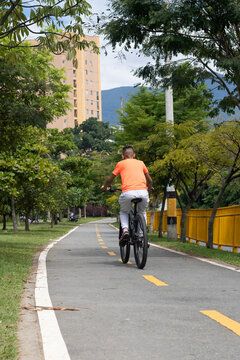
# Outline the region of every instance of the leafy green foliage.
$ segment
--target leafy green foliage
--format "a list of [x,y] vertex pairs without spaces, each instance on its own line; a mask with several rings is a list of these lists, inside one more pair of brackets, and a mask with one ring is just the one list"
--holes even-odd
[[93,151],[111,151],[112,145],[110,139],[111,139],[112,131],[108,123],[104,123],[99,121],[95,118],[89,118],[81,124],[75,126],[75,128],[70,130],[74,135],[74,141],[78,148],[83,154],[87,154]]
[[[217,1],[207,0],[173,0],[168,2],[151,0],[131,0],[115,1],[110,1],[111,11],[99,24],[100,30],[115,48],[119,45],[126,51],[137,50],[139,55],[143,54],[151,58],[152,62],[145,65],[136,72],[142,78],[153,85],[159,87],[160,83],[166,86],[170,83],[178,83],[181,87],[187,82],[191,69],[186,71],[186,74],[179,74],[178,67],[180,60],[165,64],[166,57],[182,55],[186,58],[190,58],[196,67],[199,78],[210,77],[221,89],[225,89],[227,93],[226,97],[219,102],[219,106],[224,110],[233,111],[236,106],[240,107],[240,89],[239,85],[240,73],[240,65],[238,60],[239,52],[240,28],[239,29],[240,11],[238,1],[221,0]],[[235,84],[234,90],[230,89],[229,84]]]
[[59,70],[51,65],[52,56],[46,51],[34,51],[28,48],[14,49],[7,51],[0,47],[0,71],[1,75],[0,94],[0,125],[2,140],[1,145],[5,146],[4,144],[8,137],[12,140],[17,139],[14,135],[15,128],[22,125],[27,126],[31,125],[45,128],[47,123],[51,122],[54,118],[64,114],[70,108],[70,104],[66,100],[70,86],[62,83],[63,75],[63,70]]
[[[91,8],[90,4],[84,0],[38,0],[25,4],[21,0],[7,1],[0,2],[0,46],[10,48],[26,46],[22,43],[25,38],[32,34],[36,36],[38,44],[27,46],[40,47],[46,47],[56,54],[60,54],[64,51],[68,51],[69,58],[74,57],[77,49],[83,49],[90,46],[96,51],[98,50],[94,42],[87,42],[83,37],[83,16],[87,16],[91,14],[90,10]],[[11,40],[7,44],[2,41],[7,37]]]

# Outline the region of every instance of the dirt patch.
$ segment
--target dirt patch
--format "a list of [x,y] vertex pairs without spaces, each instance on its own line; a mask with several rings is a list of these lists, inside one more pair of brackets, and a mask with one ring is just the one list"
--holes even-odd
[[32,270],[29,277],[26,283],[25,282],[24,292],[22,296],[20,318],[18,328],[19,350],[19,360],[44,360],[42,345],[42,341],[38,319],[37,311],[26,310],[35,307],[35,286],[37,269],[40,252],[39,252],[34,255]]

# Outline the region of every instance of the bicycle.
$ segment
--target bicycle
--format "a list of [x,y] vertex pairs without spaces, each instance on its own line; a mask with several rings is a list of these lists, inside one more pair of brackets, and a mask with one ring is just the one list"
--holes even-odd
[[[147,227],[145,219],[143,215],[138,213],[137,208],[138,203],[143,200],[140,198],[136,198],[131,200],[132,204],[132,208],[129,214],[129,238],[124,245],[120,245],[120,253],[122,261],[124,264],[128,263],[130,255],[130,246],[134,246],[134,255],[136,264],[139,269],[143,269],[145,267],[147,259],[149,244],[148,245]],[[113,192],[117,191],[121,191],[121,189],[110,188],[109,191]],[[122,228],[120,223],[119,236],[119,240],[122,234]]]

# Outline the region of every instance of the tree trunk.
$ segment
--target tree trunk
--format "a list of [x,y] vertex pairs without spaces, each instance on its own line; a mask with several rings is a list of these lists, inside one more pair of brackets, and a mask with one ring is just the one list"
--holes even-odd
[[188,212],[190,209],[192,205],[192,201],[190,204],[189,202],[185,208],[182,208],[181,223],[181,228],[180,241],[184,243],[186,242],[186,223]]
[[52,229],[55,223],[54,214],[52,214],[51,217],[51,227]]
[[12,215],[13,229],[15,234],[17,234],[18,233],[18,229],[16,217],[15,206],[15,201],[13,195],[11,198],[11,203]]
[[86,219],[87,218],[86,213],[86,207],[87,207],[85,203],[84,205],[84,219]]
[[155,210],[157,203],[158,199],[158,195],[153,194],[155,195],[153,195],[151,210],[150,215],[149,231],[151,234],[153,231],[153,224],[154,220]]
[[3,214],[3,226],[2,230],[6,230],[6,226],[7,222],[6,218],[6,214]]
[[161,238],[163,237],[162,227],[163,223],[164,208],[165,208],[166,199],[167,193],[166,188],[165,186],[163,197],[162,203],[162,207],[160,213],[159,223],[158,232],[158,237]]
[[81,208],[79,206],[79,217],[81,220]]
[[208,237],[207,248],[213,248],[213,230],[214,222],[216,214],[218,208],[222,197],[225,190],[227,186],[230,182],[231,181],[227,179],[224,183],[219,192],[215,201],[210,218],[209,217],[208,230]]
[[29,218],[30,214],[28,213],[26,214],[25,223],[25,231],[29,231]]
[[48,211],[47,220],[50,221],[51,221],[51,214],[49,210]]

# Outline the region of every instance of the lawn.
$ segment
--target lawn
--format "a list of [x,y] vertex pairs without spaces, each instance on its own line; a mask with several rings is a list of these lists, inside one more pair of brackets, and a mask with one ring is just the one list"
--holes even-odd
[[28,277],[32,266],[32,260],[35,253],[50,241],[59,237],[66,233],[80,223],[84,223],[96,220],[99,218],[88,218],[76,223],[69,222],[65,220],[52,228],[47,223],[31,224],[29,232],[25,232],[23,223],[19,228],[19,233],[14,236],[11,224],[8,224],[8,230],[4,231],[0,230],[0,313],[0,360],[8,359],[15,360],[18,356],[17,329],[19,317],[21,297],[24,288],[24,284]]

